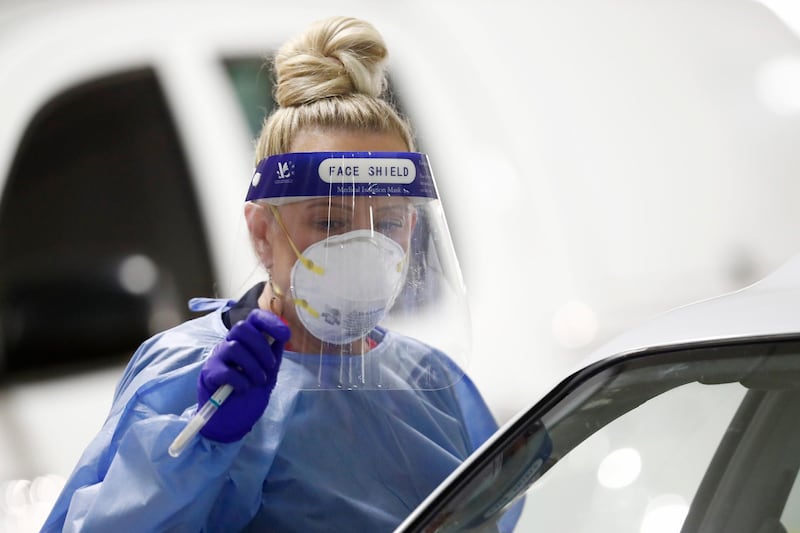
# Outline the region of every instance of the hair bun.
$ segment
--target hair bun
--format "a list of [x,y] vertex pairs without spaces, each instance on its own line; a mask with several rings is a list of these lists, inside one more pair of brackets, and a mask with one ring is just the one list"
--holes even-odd
[[278,50],[274,61],[276,78],[275,99],[280,107],[297,106],[330,97],[354,94],[363,94],[374,97],[380,96],[386,87],[385,64],[388,54],[387,48],[381,34],[369,22],[347,17],[334,17],[313,23],[306,32],[288,42]]

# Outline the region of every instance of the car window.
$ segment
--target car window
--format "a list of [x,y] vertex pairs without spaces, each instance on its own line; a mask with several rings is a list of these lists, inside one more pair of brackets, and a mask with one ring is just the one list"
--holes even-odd
[[788,497],[787,503],[780,518],[780,522],[786,526],[786,530],[790,532],[800,531],[800,476],[797,476],[794,481],[793,486]]
[[[602,531],[654,533],[658,531],[678,531],[688,511],[688,507],[744,393],[744,387],[730,384],[709,386],[693,383],[670,390],[648,401],[607,425],[580,444],[542,476],[529,493],[519,525],[519,531]],[[564,513],[563,497],[568,494],[579,504],[580,512]]]
[[600,364],[575,375],[516,422],[412,518],[402,531],[497,531],[588,532],[605,531],[641,533],[720,531],[732,532],[800,530],[797,488],[800,465],[800,436],[796,422],[800,414],[800,342],[785,339],[654,353]]
[[266,59],[257,57],[241,57],[223,59],[223,66],[234,89],[242,112],[254,138],[259,134],[265,117],[272,111],[275,105],[272,95],[273,86],[271,72]]
[[154,71],[146,68],[119,73],[74,86],[53,97],[32,119],[19,144],[0,202],[0,350],[0,367],[7,374],[29,371],[40,373],[49,367],[118,358],[123,361],[149,334],[187,319],[186,301],[190,296],[213,295],[213,276],[206,239],[185,157],[162,90]]

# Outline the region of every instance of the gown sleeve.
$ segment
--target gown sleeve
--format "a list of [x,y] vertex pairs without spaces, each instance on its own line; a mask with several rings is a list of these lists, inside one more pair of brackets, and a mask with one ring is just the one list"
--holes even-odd
[[[42,528],[42,532],[176,531],[204,531],[207,523],[225,524],[234,530],[245,526],[258,510],[266,465],[262,468],[242,465],[242,448],[247,446],[245,440],[228,444],[216,443],[199,436],[177,459],[167,453],[170,444],[196,410],[196,380],[204,358],[219,338],[208,335],[206,328],[205,336],[187,336],[184,330],[157,336],[143,344],[131,360],[117,388],[110,415],[100,431],[84,452]],[[185,337],[193,339],[189,344]]]

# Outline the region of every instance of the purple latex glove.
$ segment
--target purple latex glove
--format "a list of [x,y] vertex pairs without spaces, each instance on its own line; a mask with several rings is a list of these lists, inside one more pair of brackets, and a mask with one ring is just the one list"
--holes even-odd
[[221,385],[230,384],[234,390],[200,432],[205,437],[218,442],[231,442],[239,440],[247,434],[266,409],[270,396],[275,385],[284,345],[290,339],[290,330],[276,314],[260,309],[253,309],[245,320],[240,321],[232,327],[225,340],[219,343],[205,362],[200,373],[197,387],[198,405],[202,406]]

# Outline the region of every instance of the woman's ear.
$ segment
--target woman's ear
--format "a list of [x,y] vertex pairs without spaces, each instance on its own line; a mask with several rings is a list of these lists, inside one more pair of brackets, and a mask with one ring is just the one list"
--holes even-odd
[[246,202],[244,213],[250,237],[254,250],[263,266],[267,269],[271,268],[273,259],[270,238],[270,230],[273,217],[269,210],[265,207],[254,202]]

